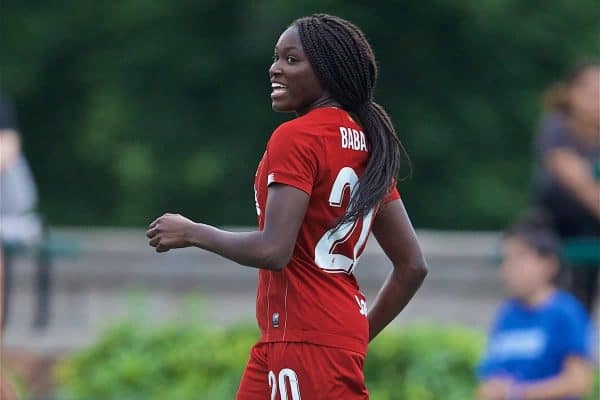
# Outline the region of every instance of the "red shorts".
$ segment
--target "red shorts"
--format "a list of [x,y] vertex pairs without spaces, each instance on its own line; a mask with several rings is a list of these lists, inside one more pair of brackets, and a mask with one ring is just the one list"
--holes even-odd
[[277,342],[273,343],[257,343],[251,350],[250,357],[241,381],[236,400],[368,400],[368,395],[363,374],[364,356],[358,353],[336,348],[305,343],[289,342]]

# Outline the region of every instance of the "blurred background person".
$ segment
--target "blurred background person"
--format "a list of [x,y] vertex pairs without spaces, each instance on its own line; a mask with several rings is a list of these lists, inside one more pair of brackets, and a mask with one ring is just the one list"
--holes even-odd
[[13,200],[9,197],[14,194],[12,190],[9,192],[4,171],[13,165],[20,152],[20,140],[16,128],[14,107],[7,96],[0,92],[0,232],[2,232],[0,250],[0,362],[0,399],[13,400],[16,396],[5,371],[6,365],[4,361],[3,331],[4,329],[7,298],[6,300],[7,289],[5,286],[5,265],[4,261],[5,253],[3,250],[4,242],[4,231],[9,235],[5,219],[5,211],[12,207],[7,205]]
[[0,91],[0,214],[2,218],[1,237],[3,242],[17,242],[30,243],[39,239],[40,230],[36,215],[34,216],[37,205],[37,190],[27,161],[22,151],[21,140],[18,127],[16,111],[14,105],[8,96]]
[[492,328],[486,352],[478,368],[478,373],[481,383],[478,392],[479,398],[487,400],[502,399],[576,399],[590,392],[592,383],[592,324],[582,306],[574,296],[556,288],[552,282],[559,269],[560,240],[548,227],[548,220],[540,213],[532,211],[515,223],[505,234],[503,246],[504,260],[501,267],[501,276],[510,298],[501,306]]
[[6,323],[10,298],[11,273],[9,248],[28,246],[38,243],[41,238],[41,223],[35,211],[37,206],[37,190],[30,169],[23,153],[14,104],[6,94],[0,92],[0,240],[3,250],[4,278],[2,284],[2,327]]
[[[16,398],[16,395],[8,378],[7,373],[5,370],[6,366],[6,362],[4,361],[3,328],[0,324],[0,400],[12,400]],[[2,247],[0,245],[0,291],[2,291],[2,295],[0,295],[0,321],[2,321],[4,317],[3,300],[3,295],[4,291],[3,287],[4,277],[4,268]]]
[[[535,151],[539,167],[535,179],[535,188],[538,205],[545,209],[552,217],[559,237],[563,240],[582,238],[600,238],[600,63],[593,62],[579,65],[569,73],[564,80],[555,84],[548,89],[544,97],[546,113],[536,140]],[[598,289],[598,261],[593,266],[574,268],[569,271],[567,286],[580,300],[588,311],[592,312]]]

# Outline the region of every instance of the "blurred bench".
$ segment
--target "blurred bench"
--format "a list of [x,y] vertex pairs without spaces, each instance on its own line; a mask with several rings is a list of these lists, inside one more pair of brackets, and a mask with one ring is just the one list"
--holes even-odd
[[[561,254],[561,259],[567,266],[575,268],[600,268],[600,237],[582,237],[578,238],[573,238],[566,240],[562,243]],[[497,249],[490,258],[490,262],[497,265],[501,264],[503,256],[501,250]]]
[[13,286],[13,263],[17,257],[30,256],[34,257],[36,266],[35,277],[35,284],[36,300],[32,325],[36,329],[43,329],[48,325],[50,313],[52,281],[52,271],[53,261],[57,258],[68,258],[77,256],[79,252],[79,245],[74,241],[51,235],[46,227],[42,226],[41,235],[37,241],[33,242],[6,241],[2,242],[4,261],[3,313],[4,318],[2,322],[3,328],[7,323],[10,312],[11,293]]

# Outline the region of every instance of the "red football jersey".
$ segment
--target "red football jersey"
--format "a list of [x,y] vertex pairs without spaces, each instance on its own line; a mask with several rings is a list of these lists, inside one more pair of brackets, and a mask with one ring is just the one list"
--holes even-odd
[[[268,185],[275,183],[290,185],[307,193],[311,198],[296,241],[292,257],[283,271],[259,270],[256,312],[263,342],[295,341],[337,347],[365,354],[369,337],[365,297],[361,292],[353,271],[367,241],[374,216],[373,210],[355,223],[345,224],[334,232],[333,227],[346,211],[350,196],[366,166],[369,157],[367,140],[360,127],[345,110],[332,107],[315,109],[304,115],[280,125],[271,136],[255,177],[255,191],[259,228],[263,229],[268,189]],[[383,202],[388,202],[401,197],[394,187]]]

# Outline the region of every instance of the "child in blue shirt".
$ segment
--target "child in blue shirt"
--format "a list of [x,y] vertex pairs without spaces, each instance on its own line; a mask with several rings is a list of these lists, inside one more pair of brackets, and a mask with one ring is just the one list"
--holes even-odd
[[504,261],[501,267],[501,276],[510,297],[501,307],[492,328],[486,353],[478,368],[478,375],[481,381],[478,393],[480,400],[528,400],[577,399],[590,392],[592,381],[592,325],[583,307],[573,296],[556,288],[552,282],[558,271],[560,244],[558,238],[549,230],[543,216],[539,214],[529,214],[515,224],[504,234]]

